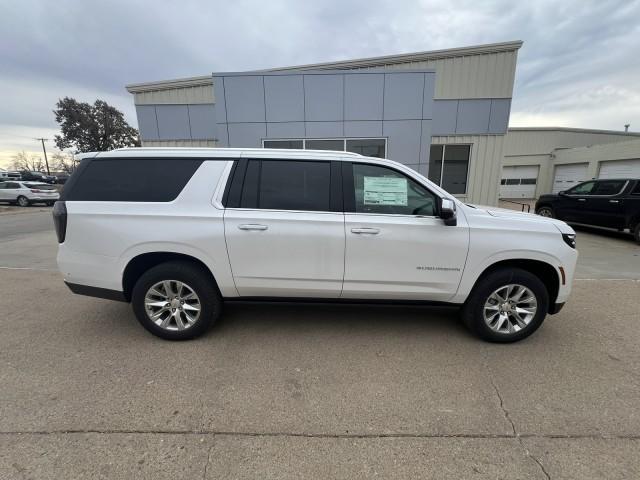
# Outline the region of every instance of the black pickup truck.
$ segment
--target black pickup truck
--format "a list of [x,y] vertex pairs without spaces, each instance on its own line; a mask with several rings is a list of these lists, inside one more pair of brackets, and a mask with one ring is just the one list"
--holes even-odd
[[536,203],[535,212],[542,216],[557,218],[570,223],[577,223],[617,229],[622,230],[629,229],[634,235],[635,240],[640,244],[640,179],[601,179],[587,181],[577,185],[568,190],[554,194],[542,195]]

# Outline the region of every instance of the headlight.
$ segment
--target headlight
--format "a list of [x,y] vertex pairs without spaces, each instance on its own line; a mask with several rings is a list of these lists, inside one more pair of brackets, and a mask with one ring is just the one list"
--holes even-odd
[[572,248],[576,249],[576,235],[574,234],[562,234],[562,239],[563,237],[564,242]]

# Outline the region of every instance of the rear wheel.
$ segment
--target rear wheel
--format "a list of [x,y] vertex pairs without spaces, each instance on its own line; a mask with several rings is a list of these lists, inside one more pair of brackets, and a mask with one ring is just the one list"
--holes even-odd
[[555,213],[551,207],[547,206],[543,206],[536,210],[536,214],[540,215],[541,216],[551,218],[555,218]]
[[203,268],[188,262],[175,261],[161,264],[145,272],[136,283],[132,293],[132,306],[137,318],[146,329],[155,335],[168,340],[184,340],[194,338],[202,334],[215,323],[221,312],[222,300],[208,273]]
[[17,199],[17,204],[22,207],[28,207],[30,203],[29,199],[27,197],[23,196],[19,196]]
[[462,317],[465,324],[472,332],[487,341],[505,343],[518,341],[532,334],[543,322],[548,312],[549,296],[545,286],[540,279],[531,273],[517,268],[504,268],[494,271],[481,278],[473,289],[462,310]]
[[635,241],[639,244],[640,244],[640,221],[635,227],[633,231]]

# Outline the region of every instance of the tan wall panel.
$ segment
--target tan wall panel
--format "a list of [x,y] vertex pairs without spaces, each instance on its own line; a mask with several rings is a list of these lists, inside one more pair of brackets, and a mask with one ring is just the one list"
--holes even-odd
[[485,135],[483,136],[438,136],[432,137],[432,144],[471,144],[471,155],[469,167],[467,187],[467,194],[464,198],[469,202],[486,205],[497,205],[501,172],[501,160],[503,153],[504,135]]
[[175,88],[134,93],[134,100],[136,105],[155,104],[200,104],[215,103],[213,88],[213,84],[205,85]]

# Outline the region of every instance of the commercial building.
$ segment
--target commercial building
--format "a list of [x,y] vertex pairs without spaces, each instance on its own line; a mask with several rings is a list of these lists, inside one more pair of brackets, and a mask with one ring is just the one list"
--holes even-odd
[[546,128],[510,128],[506,137],[500,189],[500,198],[515,199],[531,199],[545,193],[563,191],[582,181],[594,178],[640,177],[640,133],[616,131],[545,127]]
[[505,137],[508,125],[518,49],[523,42],[515,41],[496,44],[281,68],[263,71],[220,73],[199,77],[128,85],[127,89],[134,97],[143,146],[264,147],[346,150],[393,159],[410,166],[467,202],[497,204]]

